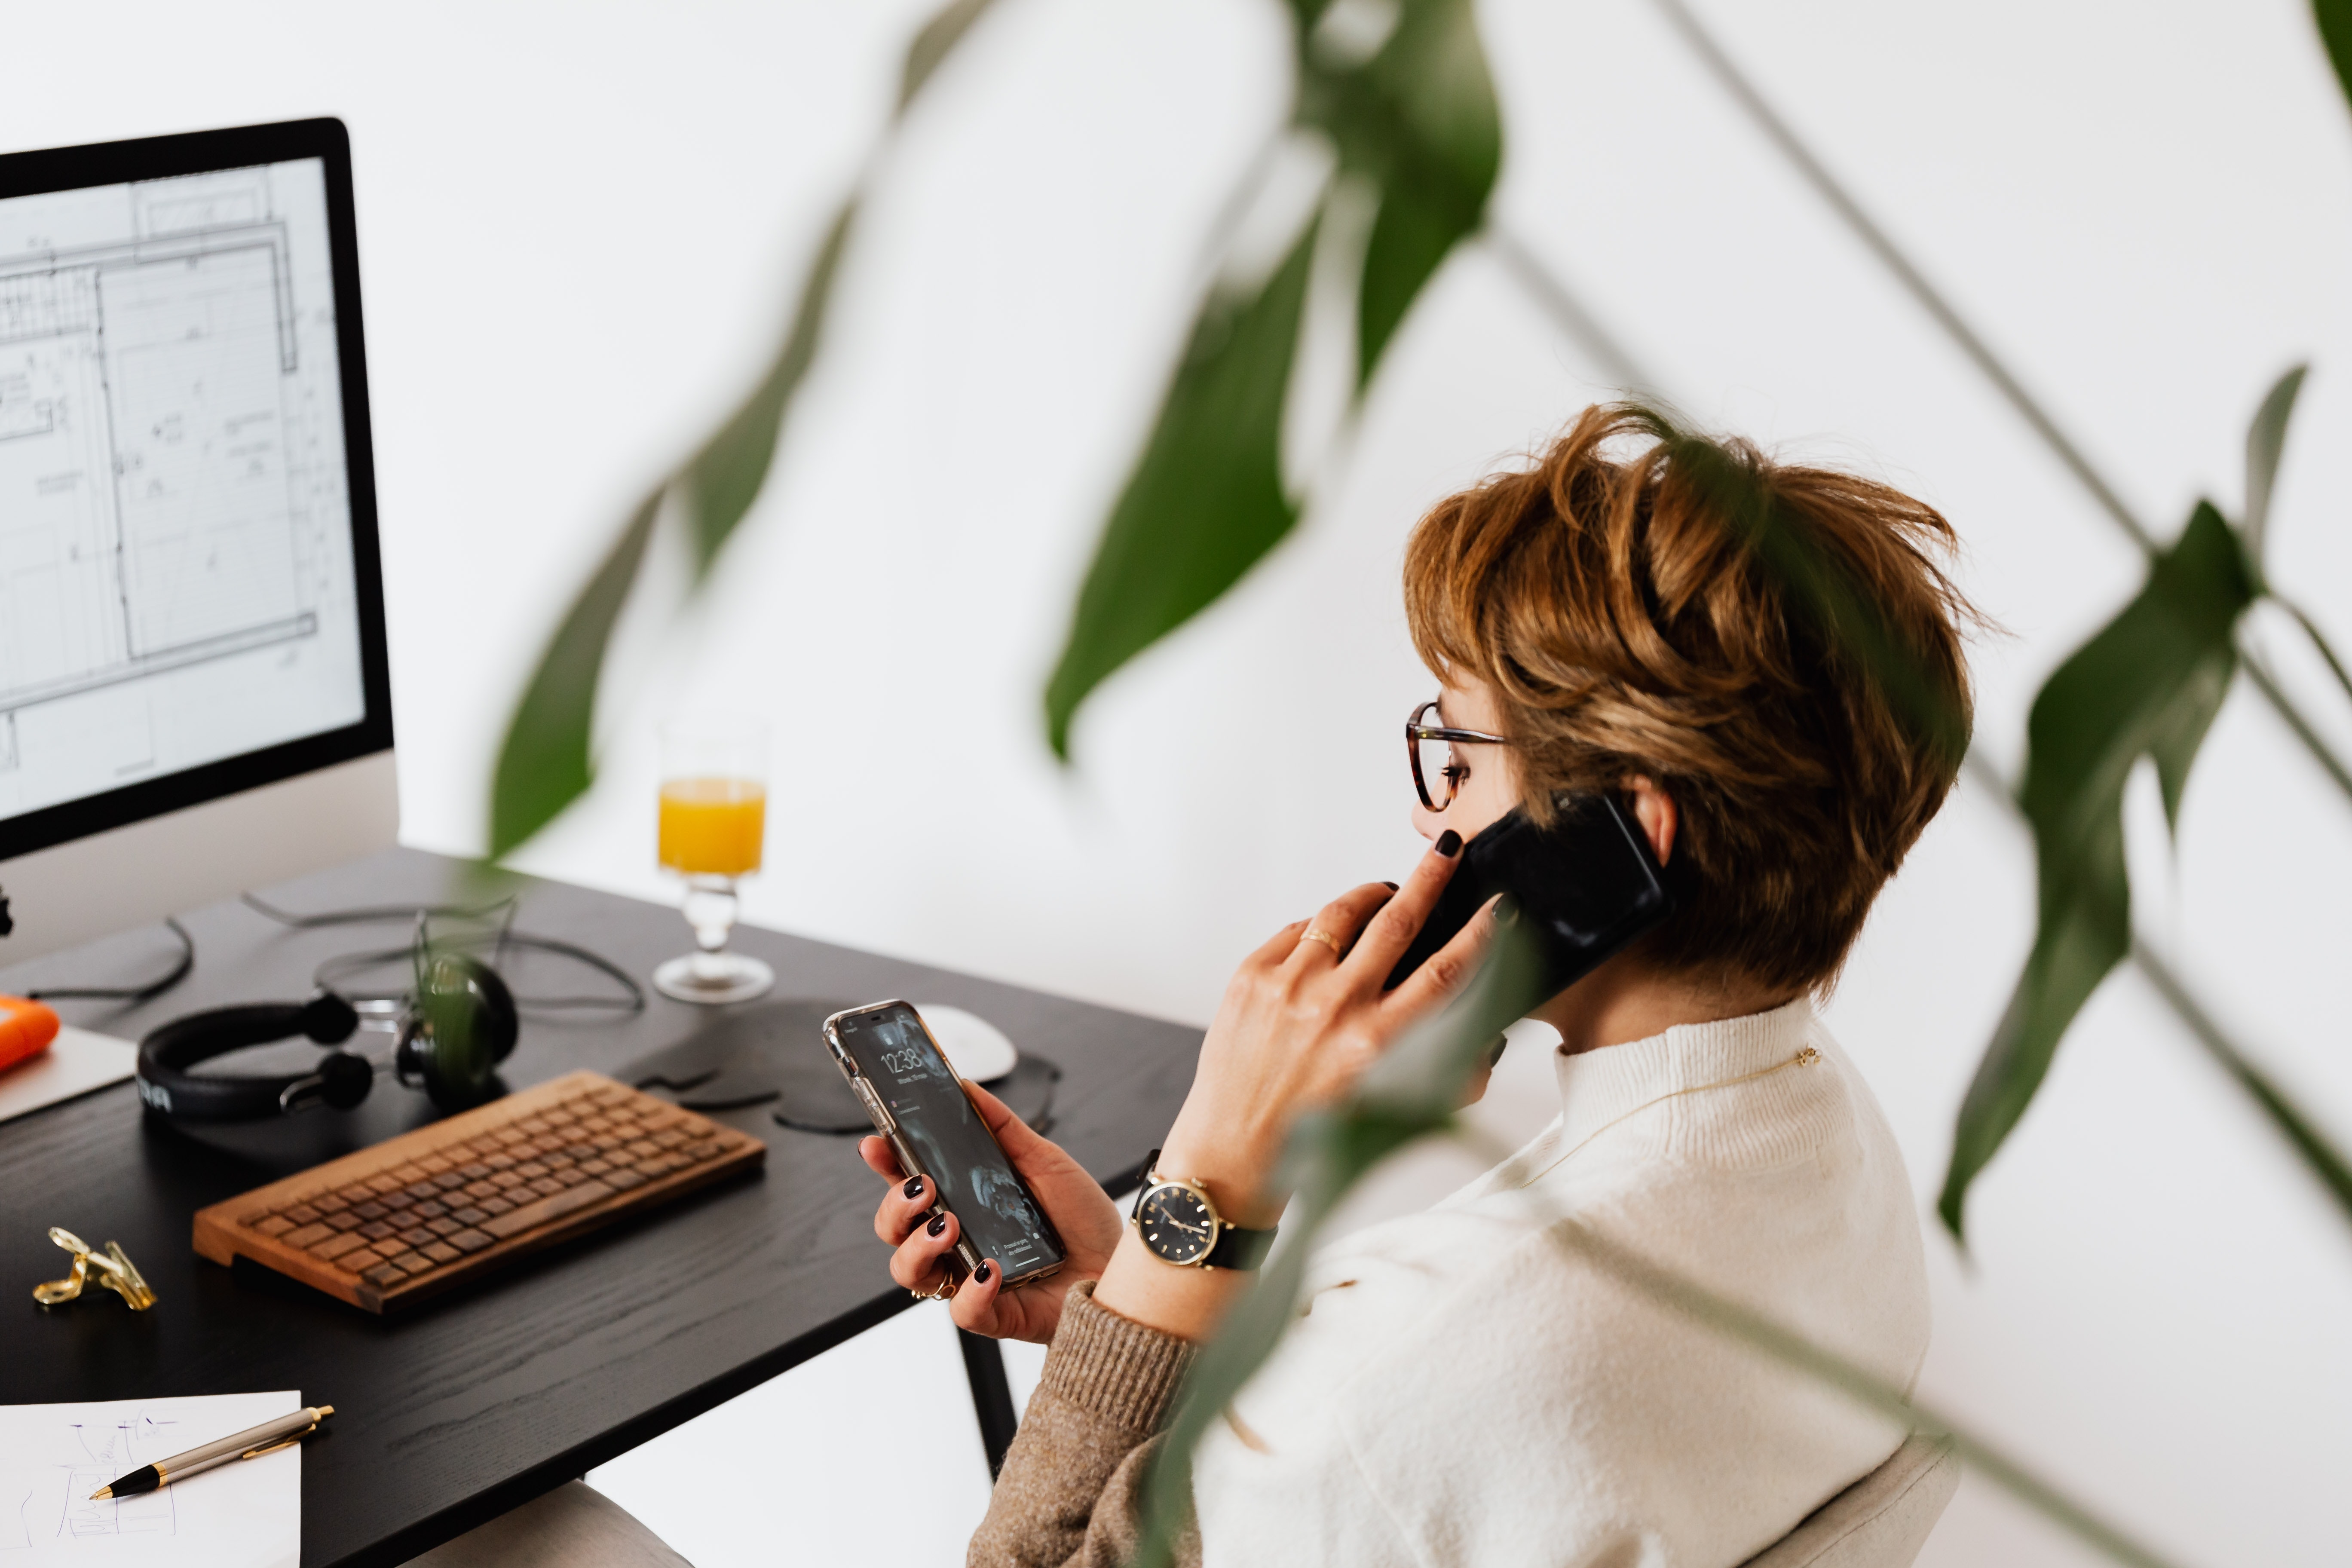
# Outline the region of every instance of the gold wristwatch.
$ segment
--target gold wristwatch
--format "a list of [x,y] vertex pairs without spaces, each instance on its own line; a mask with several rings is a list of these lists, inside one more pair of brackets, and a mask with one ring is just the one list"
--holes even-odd
[[1162,1260],[1180,1267],[1202,1267],[1252,1270],[1264,1261],[1277,1234],[1276,1229],[1250,1230],[1224,1222],[1204,1188],[1195,1180],[1162,1176],[1155,1168],[1160,1151],[1154,1150],[1147,1162],[1144,1181],[1130,1217],[1148,1250]]

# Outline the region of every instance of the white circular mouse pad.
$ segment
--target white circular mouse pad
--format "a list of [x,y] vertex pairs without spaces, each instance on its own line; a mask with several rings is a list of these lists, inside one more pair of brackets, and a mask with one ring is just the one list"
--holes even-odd
[[966,1010],[948,1005],[915,1004],[916,1009],[957,1072],[968,1081],[984,1083],[1009,1074],[1019,1062],[1019,1055],[1012,1041],[994,1025]]

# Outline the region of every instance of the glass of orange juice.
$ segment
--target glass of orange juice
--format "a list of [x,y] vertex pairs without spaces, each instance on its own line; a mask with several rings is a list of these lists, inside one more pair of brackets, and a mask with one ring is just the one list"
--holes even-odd
[[677,721],[663,728],[658,830],[659,864],[687,879],[683,911],[696,936],[697,951],[660,963],[652,976],[658,991],[678,1000],[713,1004],[739,1002],[762,994],[773,986],[773,971],[759,960],[727,950],[738,910],[738,879],[761,868],[765,823],[768,734],[761,723],[721,719],[697,719]]

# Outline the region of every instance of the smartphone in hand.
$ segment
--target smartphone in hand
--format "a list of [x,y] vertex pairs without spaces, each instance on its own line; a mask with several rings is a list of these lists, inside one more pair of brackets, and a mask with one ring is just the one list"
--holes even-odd
[[1639,823],[1614,795],[1563,801],[1550,826],[1539,829],[1515,809],[1464,845],[1460,863],[1428,919],[1388,977],[1384,989],[1393,989],[1455,935],[1495,894],[1507,892],[1517,908],[1520,925],[1535,941],[1542,970],[1542,996],[1555,996],[1670,916],[1677,905]]
[[823,1027],[831,1053],[880,1134],[890,1142],[905,1175],[924,1177],[939,1206],[954,1215],[960,1226],[955,1256],[968,1273],[985,1258],[996,1259],[1008,1288],[1044,1279],[1061,1268],[1067,1254],[1059,1236],[978,1114],[960,1077],[909,1003],[894,1000],[837,1013]]

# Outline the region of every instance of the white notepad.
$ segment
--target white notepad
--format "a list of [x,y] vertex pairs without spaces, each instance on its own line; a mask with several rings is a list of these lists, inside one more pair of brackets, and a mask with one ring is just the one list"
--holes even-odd
[[300,1540],[300,1445],[252,1460],[235,1461],[142,1496],[92,1501],[89,1495],[126,1473],[302,1408],[299,1392],[0,1407],[0,1563],[11,1568],[47,1568],[52,1564],[118,1564],[137,1568],[299,1568]]
[[66,1025],[45,1053],[0,1072],[0,1122],[133,1076],[136,1065],[136,1047],[128,1042]]

